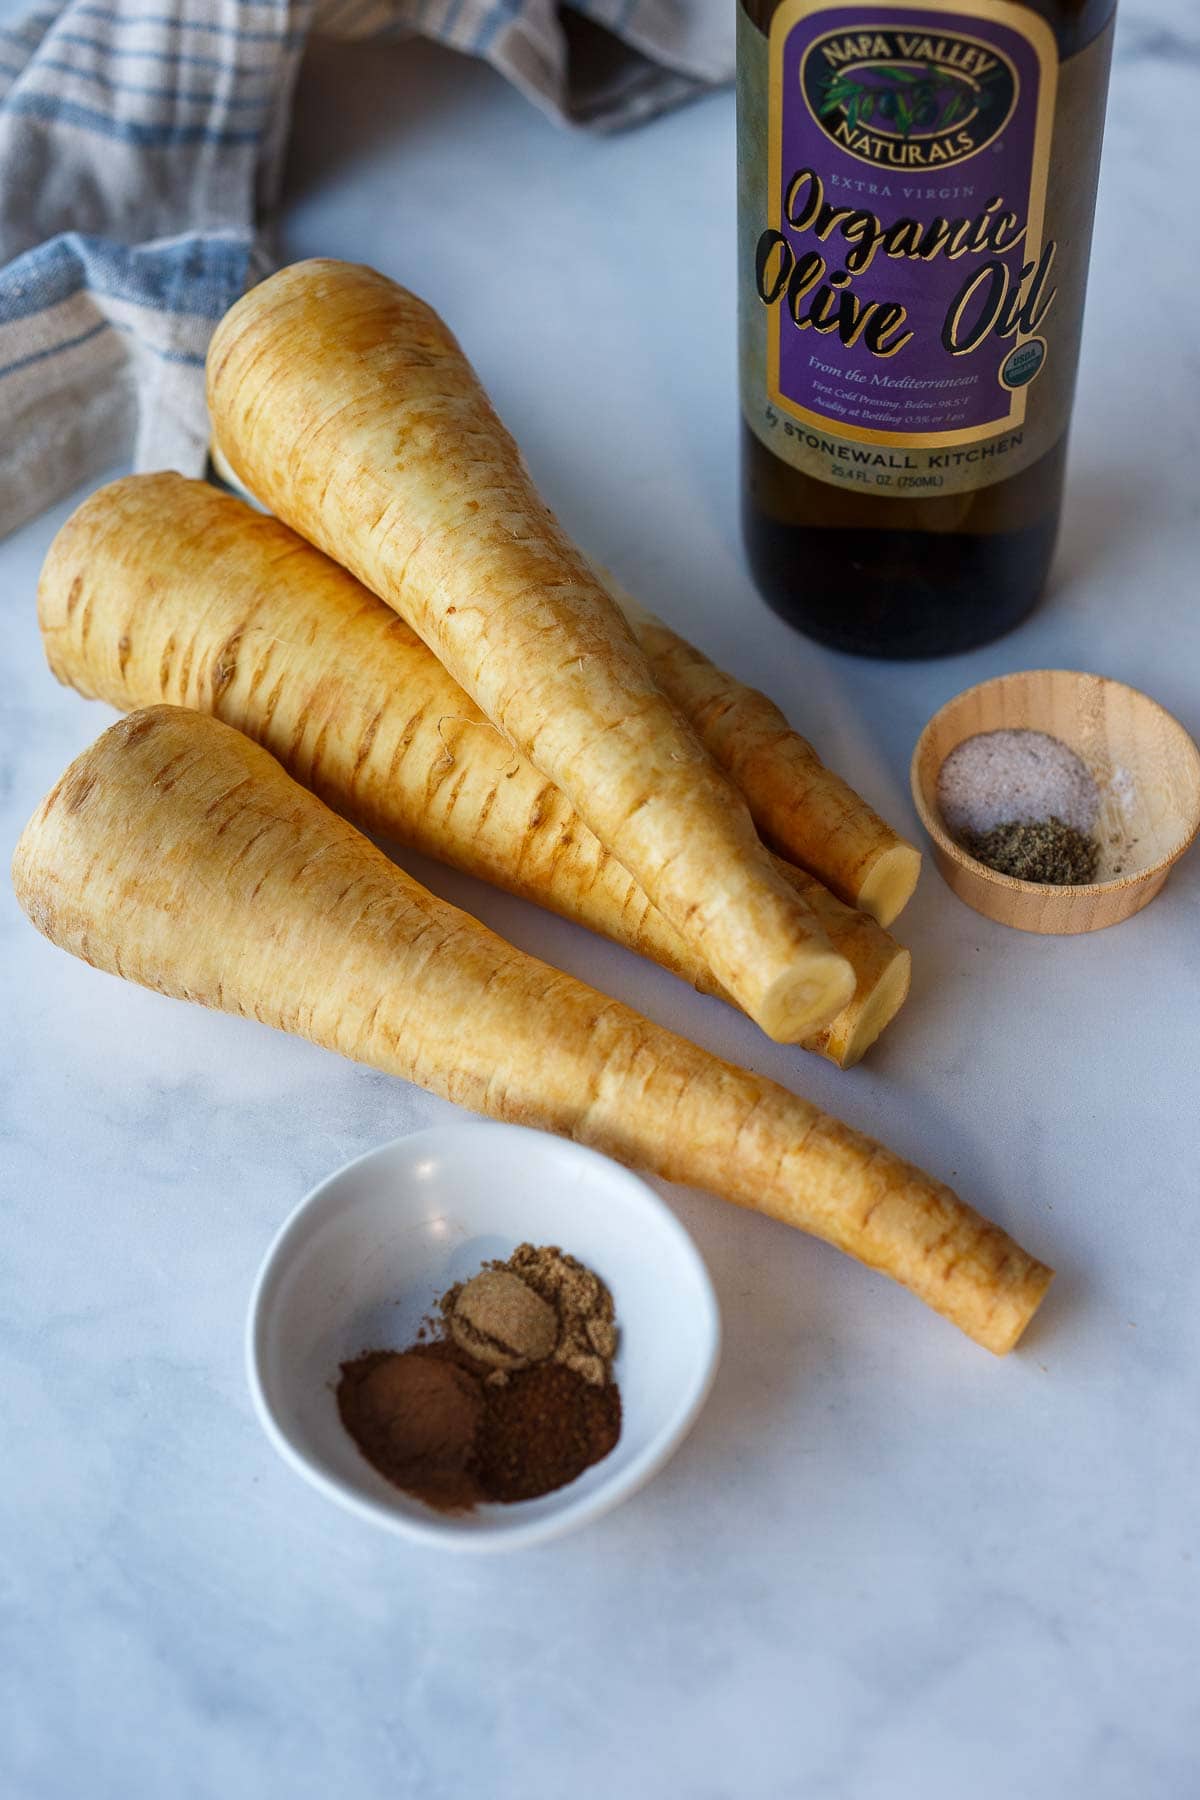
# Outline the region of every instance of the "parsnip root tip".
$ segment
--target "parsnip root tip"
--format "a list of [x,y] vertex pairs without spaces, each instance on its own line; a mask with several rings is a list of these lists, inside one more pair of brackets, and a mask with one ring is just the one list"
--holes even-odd
[[1000,1357],[1008,1355],[1018,1344],[1043,1302],[1056,1272],[1046,1265],[1031,1259],[1023,1283],[998,1295],[993,1315],[988,1324],[972,1334],[981,1345]]

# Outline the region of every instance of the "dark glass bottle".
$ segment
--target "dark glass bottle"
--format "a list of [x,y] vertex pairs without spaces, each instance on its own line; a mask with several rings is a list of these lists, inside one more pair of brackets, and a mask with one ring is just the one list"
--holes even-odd
[[843,650],[884,657],[922,657],[960,651],[995,638],[1018,623],[1040,598],[1057,536],[1116,0],[882,0],[739,0],[739,225],[744,539],[753,574],[770,606],[807,634]]

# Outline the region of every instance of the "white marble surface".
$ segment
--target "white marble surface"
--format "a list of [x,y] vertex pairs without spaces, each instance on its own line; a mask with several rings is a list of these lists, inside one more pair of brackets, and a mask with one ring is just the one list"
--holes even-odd
[[[350,1155],[449,1109],[300,1043],[130,989],[51,950],[0,897],[4,992],[2,1112],[0,1791],[17,1797],[553,1799],[659,1795],[698,1800],[1183,1800],[1197,1784],[1198,1483],[1200,855],[1144,916],[1095,939],[1056,941],[1007,934],[962,909],[929,873],[901,926],[917,957],[913,1001],[870,1065],[850,1075],[765,1043],[748,1025],[612,948],[444,873],[424,873],[510,935],[732,1056],[769,1070],[934,1168],[1062,1270],[1023,1353],[998,1364],[897,1290],[789,1231],[688,1192],[670,1196],[709,1260],[725,1314],[727,1356],[709,1407],[675,1463],[633,1503],[579,1538],[511,1560],[465,1565],[408,1549],[332,1509],[279,1463],[251,1419],[240,1339],[250,1281],[272,1231],[309,1183]],[[442,304],[468,343],[553,502],[581,537],[717,654],[775,694],[870,797],[913,829],[904,772],[920,724],[945,697],[991,672],[1053,663],[1100,669],[1146,687],[1198,730],[1194,96],[1200,48],[1190,0],[1128,0],[1116,76],[1065,537],[1050,604],[1010,640],[959,661],[904,668],[840,660],[795,638],[755,600],[738,555],[733,462],[732,100],[721,94],[638,135],[610,142],[558,135],[487,73],[429,49],[335,51],[306,79],[284,249],[371,258]],[[108,714],[54,687],[37,649],[33,581],[63,507],[0,548],[6,677],[1,694],[3,842]]]

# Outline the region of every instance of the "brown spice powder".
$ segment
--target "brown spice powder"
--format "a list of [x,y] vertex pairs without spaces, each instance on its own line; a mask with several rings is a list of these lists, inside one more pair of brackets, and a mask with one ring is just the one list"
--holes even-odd
[[527,1366],[553,1355],[560,1336],[560,1323],[556,1308],[505,1266],[488,1267],[464,1284],[455,1285],[438,1303],[452,1339],[477,1360],[497,1370],[507,1371]]
[[371,1351],[343,1365],[337,1395],[341,1420],[367,1460],[389,1481],[441,1511],[464,1511],[483,1501],[514,1502],[537,1497],[568,1484],[614,1449],[621,1432],[621,1402],[610,1370],[618,1339],[611,1294],[593,1273],[559,1248],[523,1244],[506,1263],[489,1264],[474,1280],[454,1286],[439,1303],[445,1335],[427,1340],[424,1326],[415,1344],[401,1352]]
[[467,1510],[482,1496],[472,1464],[484,1412],[483,1394],[473,1373],[448,1361],[424,1356],[424,1345],[405,1352],[370,1352],[342,1366],[337,1399],[341,1421],[369,1463],[390,1481],[441,1511]]
[[485,1410],[474,1463],[483,1492],[493,1501],[514,1502],[544,1495],[571,1482],[614,1449],[620,1433],[621,1411],[618,1389],[612,1384],[598,1388],[561,1363],[545,1362],[513,1376],[505,1386],[486,1389]]
[[559,1339],[554,1352],[555,1359],[597,1387],[607,1382],[618,1343],[612,1295],[593,1272],[556,1246],[536,1246],[526,1243],[519,1246],[502,1267],[516,1275],[557,1310],[560,1323]]

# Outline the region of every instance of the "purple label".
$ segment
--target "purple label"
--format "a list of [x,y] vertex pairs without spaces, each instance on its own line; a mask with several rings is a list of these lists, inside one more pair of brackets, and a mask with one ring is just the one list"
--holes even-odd
[[756,247],[755,279],[759,298],[768,308],[768,387],[783,412],[867,443],[969,443],[1023,423],[1027,390],[1047,359],[1042,329],[1055,300],[1055,244],[1041,241],[1057,68],[1054,40],[1045,24],[1025,9],[991,0],[985,17],[944,4],[829,4],[827,0],[789,0],[772,21],[768,223]]

